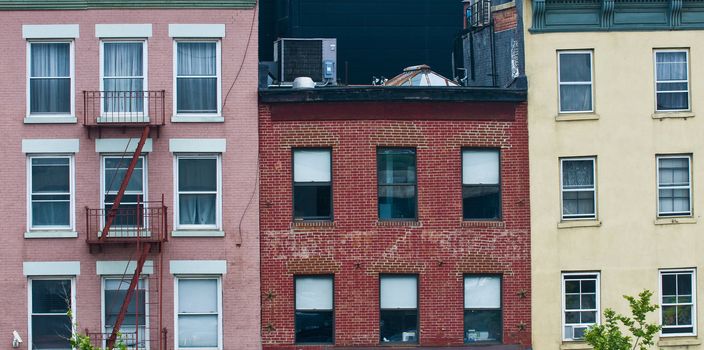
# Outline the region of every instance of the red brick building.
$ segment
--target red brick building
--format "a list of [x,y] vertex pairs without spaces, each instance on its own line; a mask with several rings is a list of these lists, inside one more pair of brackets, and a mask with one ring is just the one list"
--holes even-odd
[[418,346],[465,347],[482,344],[491,346],[485,349],[527,349],[531,343],[529,183],[525,91],[517,90],[452,87],[326,87],[307,90],[260,88],[259,127],[261,186],[260,203],[263,349],[316,349],[336,347]]

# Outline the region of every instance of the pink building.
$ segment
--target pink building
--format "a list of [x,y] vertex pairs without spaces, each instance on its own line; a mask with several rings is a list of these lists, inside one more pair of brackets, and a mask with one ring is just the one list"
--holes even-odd
[[0,298],[5,316],[0,319],[0,349],[67,349],[72,327],[91,335],[97,346],[107,342],[116,327],[130,348],[160,349],[260,349],[259,261],[257,171],[257,9],[255,0],[206,1],[60,1],[8,1],[0,3],[0,61],[2,110],[0,148],[4,153],[0,167],[0,207],[7,215],[1,222]]

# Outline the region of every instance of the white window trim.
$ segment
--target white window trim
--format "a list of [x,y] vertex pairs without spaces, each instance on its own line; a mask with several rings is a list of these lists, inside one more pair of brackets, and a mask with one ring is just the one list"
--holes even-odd
[[189,347],[186,349],[193,350],[223,350],[223,315],[222,292],[222,275],[217,274],[207,275],[198,274],[194,275],[178,274],[174,279],[174,345],[176,349],[182,349],[179,345],[179,307],[178,303],[179,297],[179,281],[183,279],[217,279],[217,289],[218,321],[218,347],[201,347],[197,348]]
[[[106,332],[105,291],[105,283],[107,279],[116,280],[126,280],[125,290],[129,288],[129,282],[134,274],[129,274],[125,275],[105,275],[101,276],[101,287],[100,291],[101,305],[101,332]],[[146,346],[138,349],[149,350],[150,346],[150,297],[149,280],[148,276],[140,275],[140,279],[144,286],[145,294],[144,302],[145,308],[145,325],[140,325],[145,327],[145,339],[143,340]],[[106,347],[106,339],[103,339],[102,346]]]
[[47,277],[33,276],[28,278],[28,288],[27,292],[28,302],[27,301],[28,309],[27,338],[28,336],[27,344],[28,342],[27,349],[33,349],[32,338],[32,318],[33,314],[32,309],[33,308],[32,301],[32,282],[35,280],[65,280],[67,279],[71,281],[71,309],[72,317],[71,321],[72,333],[75,334],[76,330],[76,321],[77,317],[76,308],[76,285],[75,276],[53,276]]
[[[596,309],[595,324],[600,324],[601,311],[600,302],[600,272],[587,271],[585,272],[563,272],[561,275],[561,323],[561,337],[563,341],[583,341],[583,339],[574,339],[565,337],[565,328],[566,324],[565,315],[566,311],[565,278],[566,276],[581,275],[596,275],[596,284],[595,288],[596,292]],[[590,326],[593,324],[570,324],[576,326]]]
[[[174,155],[173,177],[174,189],[174,226],[176,230],[212,230],[216,231],[222,229],[222,177],[221,154],[213,153],[178,153]],[[216,203],[216,218],[215,225],[180,225],[180,212],[179,201],[180,197],[179,184],[179,159],[212,159],[216,159],[217,184]]]
[[[692,170],[692,156],[684,154],[682,155],[660,155],[656,156],[657,188],[656,194],[657,204],[657,217],[660,218],[693,217],[692,178],[693,173]],[[660,200],[659,196],[661,187],[660,186],[660,159],[680,159],[682,158],[687,158],[688,162],[689,182],[687,186],[666,187],[663,189],[688,189],[689,201],[689,213],[683,214],[674,213],[671,215],[667,215],[671,213],[662,213],[660,207]]]
[[[105,91],[104,84],[104,43],[142,43],[142,51],[143,69],[142,76],[143,82],[142,91],[148,91],[148,49],[147,45],[148,41],[146,39],[130,38],[125,39],[109,38],[101,38],[99,48],[99,91]],[[135,113],[135,116],[144,116],[145,120],[149,115],[149,107],[148,105],[149,99],[146,93],[143,99],[143,112],[139,112]],[[105,112],[104,102],[105,98],[100,98],[100,115],[103,116]],[[130,117],[130,113],[122,113],[128,117]]]
[[697,285],[696,268],[686,268],[684,269],[660,269],[658,278],[659,296],[658,305],[660,305],[660,309],[658,311],[659,325],[663,326],[662,313],[662,275],[672,273],[691,273],[692,279],[692,323],[693,333],[662,333],[662,329],[660,332],[660,337],[670,337],[693,336],[697,336]]
[[[653,49],[654,74],[653,78],[654,84],[654,98],[655,96],[654,105],[655,111],[658,113],[683,112],[692,111],[691,84],[690,61],[689,53],[689,49]],[[684,52],[686,57],[687,81],[665,81],[663,82],[676,83],[680,83],[684,82],[687,83],[687,87],[688,109],[668,109],[662,110],[658,109],[657,102],[658,90],[657,85],[659,82],[657,79],[657,53],[665,53],[668,52]],[[682,91],[676,91],[679,92],[684,92]]]
[[[571,114],[590,113],[594,113],[595,98],[594,95],[594,73],[593,50],[558,50],[557,68],[558,87],[557,91],[558,95],[558,106],[559,114]],[[583,82],[562,82],[560,75],[561,70],[560,61],[560,56],[563,55],[576,54],[589,54],[590,62],[590,72],[591,74],[589,83]],[[561,103],[561,91],[560,87],[563,85],[588,85],[592,88],[590,89],[591,97],[591,105],[589,110],[573,111],[563,111]]]
[[[560,216],[562,221],[594,220],[598,220],[597,184],[596,161],[596,156],[590,156],[588,157],[568,157],[560,158],[560,171],[559,175],[560,187]],[[593,167],[593,175],[594,183],[592,189],[571,189],[565,190],[563,183],[563,163],[566,161],[580,161],[583,160],[588,160],[592,161]],[[587,192],[592,190],[594,194],[594,210],[593,217],[565,217],[564,210],[564,201],[563,196],[564,192]]]
[[[106,183],[105,174],[105,162],[106,158],[120,158],[122,154],[101,154],[100,165],[100,189],[99,193],[100,197],[100,208],[104,208],[105,204],[105,187]],[[141,201],[145,202],[149,200],[148,180],[148,169],[147,158],[145,154],[141,155],[143,166],[143,180],[142,197]],[[131,160],[131,155],[125,155],[124,160],[126,168]],[[148,218],[144,218],[144,226],[149,228]],[[125,191],[125,194],[138,194],[133,192]],[[101,229],[104,225],[104,216],[101,223]],[[97,233],[99,236],[100,232]]]
[[[54,122],[63,123],[69,122],[75,123],[76,119],[75,115],[75,44],[73,39],[68,39],[42,40],[33,39],[27,40],[26,49],[26,117],[25,122],[43,122],[50,123]],[[31,47],[32,43],[69,43],[69,56],[70,60],[69,64],[70,94],[70,113],[31,114],[31,97],[30,93],[31,67]]]
[[[173,117],[172,121],[178,122],[180,118],[185,119],[182,121],[192,122],[201,118],[205,121],[221,121],[218,119],[211,119],[214,118],[222,118],[222,85],[221,62],[221,38],[179,39],[173,39],[173,100],[172,98]],[[181,41],[185,43],[190,42],[216,42],[216,76],[217,80],[216,84],[217,94],[217,113],[178,113],[177,108],[177,99],[178,93],[177,89],[178,67],[177,56],[178,58],[178,45]]]
[[[52,154],[48,155],[40,154],[33,154],[27,156],[27,192],[26,196],[27,210],[27,232],[58,231],[66,231],[71,232],[75,230],[75,224],[76,220],[75,215],[75,158],[73,154]],[[69,184],[69,209],[70,211],[69,226],[49,226],[38,228],[32,227],[32,158],[69,158],[69,175],[70,179]],[[64,236],[56,238],[66,238]]]

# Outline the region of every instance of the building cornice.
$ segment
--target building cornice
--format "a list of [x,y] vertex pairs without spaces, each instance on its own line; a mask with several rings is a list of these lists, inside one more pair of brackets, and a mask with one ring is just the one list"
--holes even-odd
[[117,9],[121,8],[136,9],[182,8],[208,8],[221,9],[226,8],[241,9],[252,8],[256,6],[256,0],[200,0],[196,1],[190,0],[0,0],[0,10],[76,10],[99,9]]

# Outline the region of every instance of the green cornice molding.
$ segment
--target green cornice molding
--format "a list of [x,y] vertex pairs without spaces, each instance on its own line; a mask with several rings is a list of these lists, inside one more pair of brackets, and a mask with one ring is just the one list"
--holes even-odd
[[112,9],[116,8],[133,9],[185,8],[220,9],[226,8],[235,9],[246,9],[256,7],[256,0],[0,0],[0,10],[75,10],[98,9]]

